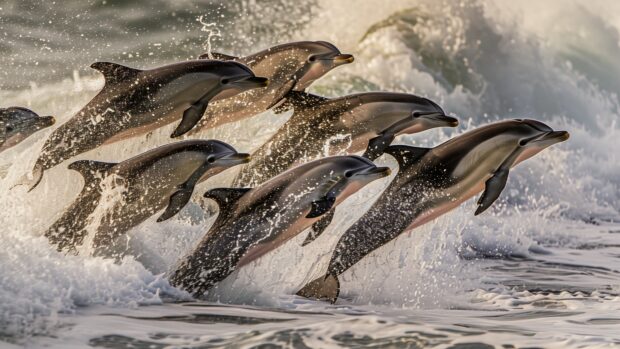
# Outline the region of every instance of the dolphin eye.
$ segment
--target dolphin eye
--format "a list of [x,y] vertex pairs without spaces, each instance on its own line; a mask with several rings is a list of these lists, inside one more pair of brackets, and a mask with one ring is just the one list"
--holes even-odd
[[209,156],[208,155],[207,162],[210,163],[214,163],[216,160],[215,156],[211,156],[213,155]]
[[225,78],[221,80],[221,84],[224,85],[226,85],[230,83],[230,80]]
[[346,179],[347,178],[351,178],[353,176],[353,172],[351,171],[345,171],[344,175]]
[[308,57],[308,62],[315,62],[317,60],[316,56],[313,55]]
[[519,142],[519,146],[521,146],[522,147],[527,145],[529,141],[530,140],[525,139],[521,139]]

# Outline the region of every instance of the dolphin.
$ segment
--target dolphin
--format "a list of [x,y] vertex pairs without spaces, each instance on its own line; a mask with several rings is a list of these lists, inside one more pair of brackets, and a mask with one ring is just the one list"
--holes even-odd
[[324,214],[370,182],[389,175],[391,170],[386,167],[377,167],[370,160],[357,156],[335,156],[321,159],[301,165],[285,172],[255,188],[222,188],[209,190],[204,196],[212,199],[220,206],[220,212],[215,222],[197,247],[182,260],[169,277],[171,283],[199,296],[237,269],[257,259],[266,253],[273,250],[295,236],[314,223]]
[[247,65],[255,74],[269,78],[270,84],[266,87],[247,91],[230,98],[212,103],[206,113],[197,126],[189,133],[192,133],[250,117],[263,112],[286,99],[290,91],[304,91],[312,83],[336,67],[353,62],[354,58],[349,54],[342,54],[333,44],[322,41],[302,41],[282,44],[245,57],[237,57],[215,52],[203,55],[199,58],[211,58],[226,61],[234,61]]
[[0,108],[0,152],[4,151],[16,145],[37,131],[52,126],[55,122],[55,118],[51,116],[40,116],[34,112],[26,108],[20,107],[11,107],[7,108]]
[[446,116],[442,108],[429,99],[410,94],[383,92],[360,93],[337,98],[327,98],[302,92],[292,92],[281,109],[293,107],[294,111],[292,116],[269,140],[253,153],[251,162],[242,169],[235,182],[235,186],[254,186],[282,172],[297,163],[318,158],[322,156],[335,155],[342,153],[355,153],[366,149],[364,156],[372,160],[377,159],[397,135],[416,133],[436,127],[456,127],[459,123],[455,118]]
[[177,137],[189,131],[201,118],[210,101],[234,93],[267,85],[267,78],[256,77],[249,68],[239,63],[204,60],[193,60],[164,66],[147,70],[139,70],[113,63],[103,62],[94,63],[91,67],[101,72],[105,78],[105,84],[102,90],[77,114],[53,132],[44,145],[41,153],[34,166],[32,174],[24,176],[17,185],[29,185],[31,190],[38,185],[45,171],[74,156],[96,148],[101,145],[140,135],[162,126],[182,119],[171,137]]
[[478,193],[483,192],[474,215],[479,215],[491,206],[505,187],[510,169],[546,148],[569,138],[568,132],[553,130],[542,122],[531,120],[514,119],[489,124],[463,134],[431,149],[397,145],[388,147],[385,152],[398,159],[399,171],[391,183],[369,210],[345,232],[338,242],[332,255],[326,274],[310,282],[297,293],[301,296],[327,300],[335,302],[339,294],[339,276],[367,255],[403,233],[426,223],[451,210]]
[[[247,162],[250,155],[239,153],[228,144],[214,140],[187,140],[166,145],[156,148],[119,163],[109,163],[86,160],[75,161],[68,168],[78,171],[84,179],[84,186],[80,194],[57,221],[53,223],[45,233],[50,242],[56,245],[58,250],[75,252],[76,247],[83,244],[89,225],[95,223],[96,227],[92,245],[97,255],[106,255],[106,251],[113,249],[115,240],[133,227],[141,223],[159,211],[165,208],[157,222],[169,219],[181,210],[190,201],[195,185],[232,166]],[[100,222],[94,222],[93,212],[105,205],[104,214]],[[115,191],[121,192],[119,196],[110,202],[103,195]]]

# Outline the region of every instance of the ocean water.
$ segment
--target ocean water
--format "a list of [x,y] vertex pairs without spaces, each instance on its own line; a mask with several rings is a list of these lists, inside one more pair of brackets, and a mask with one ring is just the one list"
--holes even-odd
[[[501,199],[487,212],[475,218],[473,200],[446,215],[383,246],[342,276],[342,298],[334,305],[293,296],[298,289],[324,271],[337,239],[372,203],[390,179],[379,180],[350,198],[337,213],[333,225],[314,244],[301,248],[305,233],[226,279],[207,298],[198,301],[169,285],[164,274],[206,231],[214,218],[200,207],[201,194],[209,188],[229,185],[236,171],[229,170],[198,186],[193,203],[177,217],[159,225],[152,219],[130,231],[129,242],[135,254],[119,263],[90,256],[87,248],[78,255],[58,254],[41,235],[80,191],[81,178],[63,164],[48,172],[40,186],[28,194],[24,188],[9,189],[31,167],[51,129],[43,130],[0,156],[0,348],[190,348],[611,348],[620,347],[620,65],[620,3],[611,0],[485,1],[366,0],[346,1],[240,0],[218,1],[111,0],[35,1],[1,0],[0,5],[0,107],[18,105],[58,117],[58,127],[91,99],[103,85],[103,79],[87,66],[101,59],[143,68],[196,57],[207,50],[243,55],[291,40],[328,40],[357,58],[353,64],[338,68],[314,84],[310,91],[332,96],[372,89],[411,92],[432,98],[462,121],[457,129],[442,129],[399,138],[396,143],[432,146],[479,125],[503,118],[530,117],[571,133],[571,140],[551,148],[513,169]],[[224,140],[245,153],[257,148],[291,115],[267,112],[251,119],[210,130],[199,136]],[[144,137],[97,149],[78,158],[117,162],[169,141],[172,125]],[[376,162],[394,167],[396,163],[386,155]]]

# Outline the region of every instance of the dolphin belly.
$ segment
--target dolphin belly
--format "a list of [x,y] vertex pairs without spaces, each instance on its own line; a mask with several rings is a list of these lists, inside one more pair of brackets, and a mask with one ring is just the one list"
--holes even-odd
[[479,182],[452,200],[446,199],[441,200],[433,207],[424,211],[415,218],[405,230],[411,230],[429,222],[452,210],[475,195],[481,192],[484,188],[484,180]]

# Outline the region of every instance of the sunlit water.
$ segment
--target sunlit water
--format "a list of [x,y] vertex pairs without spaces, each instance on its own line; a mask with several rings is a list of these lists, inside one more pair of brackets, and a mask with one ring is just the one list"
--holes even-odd
[[[214,50],[243,55],[287,40],[328,40],[357,57],[355,63],[337,69],[313,86],[313,92],[331,95],[378,89],[418,93],[433,99],[462,121],[458,130],[435,130],[398,139],[399,143],[431,146],[486,122],[509,117],[533,117],[572,134],[569,141],[544,152],[514,169],[500,200],[486,213],[475,218],[473,200],[447,215],[383,246],[342,276],[342,299],[334,306],[292,296],[306,282],[323,273],[339,235],[368,208],[390,179],[375,182],[338,208],[332,227],[315,242],[302,249],[304,234],[230,276],[205,300],[198,302],[168,284],[164,274],[197,242],[214,219],[197,204],[206,189],[230,184],[236,170],[229,170],[197,187],[194,202],[176,218],[158,225],[153,218],[131,231],[129,243],[135,255],[119,263],[89,256],[87,249],[77,256],[57,253],[41,235],[80,191],[81,178],[63,164],[48,172],[40,186],[29,194],[22,188],[8,190],[32,166],[49,130],[42,131],[0,156],[0,347],[101,347],[105,348],[252,347],[267,343],[270,347],[437,348],[533,348],[620,347],[620,168],[619,149],[620,37],[620,5],[613,1],[397,1],[286,1],[228,1],[221,5],[202,5],[186,1],[65,1],[61,3],[8,0],[0,2],[0,106],[20,105],[58,117],[60,125],[91,99],[103,85],[103,79],[86,67],[96,60],[114,61],[141,68],[196,57],[207,49],[205,23],[209,25]],[[247,153],[261,145],[290,115],[267,114],[205,132],[202,137],[220,139]],[[117,162],[169,141],[171,125],[150,136],[96,149],[79,157]],[[389,155],[377,161],[395,167]]]

